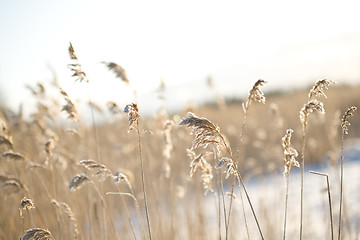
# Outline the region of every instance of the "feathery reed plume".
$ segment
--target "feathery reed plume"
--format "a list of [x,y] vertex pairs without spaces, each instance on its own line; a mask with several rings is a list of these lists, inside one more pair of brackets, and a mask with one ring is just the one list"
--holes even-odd
[[143,161],[142,153],[141,132],[139,128],[139,118],[140,116],[138,112],[139,110],[137,106],[137,104],[133,103],[126,105],[124,109],[124,113],[129,116],[129,122],[128,133],[134,128],[133,126],[136,122],[136,124],[135,128],[137,132],[138,140],[139,154],[140,166],[142,181],[143,194],[144,198],[144,204],[145,210],[148,229],[149,237],[150,240],[152,239],[150,220],[148,208],[146,191],[145,184],[144,166]]
[[89,81],[84,71],[82,71],[82,67],[77,57],[74,49],[70,41],[69,45],[68,50],[70,58],[73,60],[73,63],[72,63],[68,65],[70,69],[70,70],[74,72],[72,76],[72,77],[76,77],[78,78],[74,81],[78,81],[78,79],[81,83],[82,81],[89,82]]
[[26,230],[25,234],[19,239],[21,240],[55,240],[55,239],[51,234],[49,230],[40,228],[34,228]]
[[229,154],[231,154],[231,150],[222,134],[220,132],[220,128],[205,118],[198,118],[194,113],[189,112],[187,117],[181,120],[178,124],[179,125],[193,128],[191,134],[195,135],[192,145],[191,150],[193,150],[201,146],[205,148],[210,144],[215,144],[215,146],[223,146],[227,150]]
[[192,177],[198,168],[201,170],[202,174],[201,178],[202,178],[203,187],[205,191],[204,195],[206,195],[208,191],[213,192],[214,192],[211,185],[212,185],[213,174],[212,173],[212,168],[210,164],[206,161],[205,157],[213,153],[211,152],[205,152],[198,155],[194,154],[196,153],[189,149],[187,149],[187,154],[192,161],[191,160],[190,167],[190,177]]
[[350,126],[350,122],[349,124],[348,119],[353,115],[357,108],[358,107],[353,106],[349,108],[348,109],[343,116],[341,122],[342,131],[341,144],[341,149],[340,178],[340,194],[339,213],[339,220],[338,239],[340,240],[341,238],[342,216],[343,194],[343,163],[344,157],[343,153],[344,135],[348,134],[348,127]]
[[96,162],[96,161],[89,159],[87,160],[81,160],[79,163],[79,165],[83,166],[88,169],[98,171],[92,175],[95,176],[100,176],[100,181],[104,181],[107,177],[111,177],[112,176],[112,172],[104,165]]
[[51,202],[53,204],[57,207],[59,208],[61,207],[63,211],[69,220],[73,229],[73,237],[75,240],[79,239],[79,233],[77,221],[74,214],[71,209],[69,205],[63,202],[59,202],[54,199],[52,199]]
[[329,203],[330,219],[331,236],[331,238],[332,240],[334,239],[333,226],[332,208],[331,195],[330,190],[329,175],[327,173],[323,173],[314,171],[309,171],[310,173],[326,177],[327,185],[328,197]]
[[32,199],[24,197],[23,197],[20,204],[20,217],[23,218],[23,214],[22,210],[27,210],[35,208],[35,207],[33,203]]
[[1,158],[4,158],[17,161],[21,160],[25,160],[25,158],[22,154],[11,151],[13,150],[10,150],[6,151],[1,154]]
[[60,88],[60,92],[64,97],[67,104],[62,107],[61,111],[65,111],[67,112],[69,116],[68,118],[75,120],[73,121],[78,121],[79,119],[77,111],[75,106],[71,100],[68,95],[64,90]]
[[354,113],[357,109],[357,107],[353,106],[349,108],[345,113],[343,117],[341,122],[342,132],[344,134],[348,134],[348,127],[350,126],[350,122],[349,124],[348,119],[352,116],[353,116]]
[[124,109],[124,113],[128,115],[129,119],[129,123],[128,132],[130,132],[133,128],[133,126],[136,122],[136,125],[138,125],[138,121],[140,116],[138,112],[139,110],[137,106],[137,104],[133,103],[126,105]]
[[165,177],[168,178],[170,177],[170,172],[171,170],[169,161],[170,161],[171,156],[171,152],[173,149],[173,144],[171,138],[171,134],[170,136],[171,129],[174,124],[174,122],[170,120],[169,120],[165,122],[163,129],[163,140],[162,155],[163,157],[162,166]]
[[249,95],[245,104],[243,104],[243,108],[245,113],[246,113],[252,101],[257,101],[264,104],[266,100],[264,94],[260,89],[259,87],[262,86],[267,83],[267,81],[260,79],[254,84],[254,85],[252,89],[249,91]]
[[80,189],[87,181],[91,181],[90,180],[85,174],[76,174],[71,180],[69,185],[69,189],[70,191],[74,191]]
[[293,132],[295,132],[291,129],[287,129],[285,136],[282,139],[283,143],[282,144],[284,151],[284,159],[285,161],[284,174],[289,175],[291,167],[292,166],[300,167],[300,166],[299,162],[294,159],[298,156],[298,152],[295,149],[291,147],[291,138]]
[[308,95],[310,100],[311,99],[314,97],[317,97],[324,96],[326,99],[327,97],[324,92],[325,89],[328,89],[328,87],[336,83],[337,82],[331,81],[333,80],[321,79],[323,80],[318,80],[310,91]]
[[119,78],[128,85],[129,85],[129,82],[125,69],[119,65],[115,63],[111,62],[101,62],[104,64],[108,67],[108,69],[113,71],[116,75],[117,78]]
[[307,119],[309,114],[313,112],[315,110],[319,112],[320,113],[324,114],[325,112],[323,105],[323,103],[317,100],[312,100],[303,106],[303,107],[300,112],[300,117],[301,123],[302,123],[304,128],[306,127],[307,123]]
[[289,177],[291,167],[293,166],[300,167],[299,162],[295,159],[298,155],[298,152],[292,147],[291,146],[291,138],[293,131],[292,129],[287,129],[285,135],[282,139],[282,144],[284,151],[284,157],[285,163],[284,170],[284,174],[286,178],[285,209],[284,218],[283,239],[285,240],[286,234],[287,213],[288,201],[289,180],[290,176]]
[[114,102],[110,101],[107,103],[107,107],[111,113],[115,115],[116,114],[120,114],[118,113],[122,112],[118,105]]

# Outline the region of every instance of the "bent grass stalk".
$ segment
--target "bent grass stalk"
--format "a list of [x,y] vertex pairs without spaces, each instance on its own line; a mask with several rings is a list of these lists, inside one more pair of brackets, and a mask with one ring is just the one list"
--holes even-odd
[[332,204],[331,200],[330,185],[329,181],[329,177],[327,173],[323,173],[314,171],[309,171],[310,173],[326,177],[327,184],[327,188],[329,204],[330,220],[331,235],[331,239],[333,240],[334,239],[333,224]]

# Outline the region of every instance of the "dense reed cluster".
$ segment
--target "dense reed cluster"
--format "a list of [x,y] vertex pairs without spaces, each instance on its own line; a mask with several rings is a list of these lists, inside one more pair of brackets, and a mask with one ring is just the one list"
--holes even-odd
[[[55,84],[38,83],[27,87],[33,95],[38,107],[33,114],[25,118],[21,113],[1,108],[0,117],[0,225],[0,239],[42,240],[57,239],[278,239],[335,239],[357,239],[360,235],[358,225],[360,221],[359,204],[353,204],[354,196],[343,189],[359,183],[348,181],[346,164],[350,164],[345,153],[348,146],[358,142],[354,140],[360,133],[360,127],[355,105],[360,101],[358,93],[360,87],[332,86],[335,82],[325,79],[317,81],[309,92],[301,91],[290,94],[266,96],[261,89],[267,82],[261,79],[252,86],[246,99],[226,103],[216,90],[214,78],[209,77],[205,83],[214,90],[214,105],[195,108],[190,112],[171,113],[166,111],[165,84],[162,79],[161,87],[163,106],[154,116],[142,117],[142,104],[129,100],[125,106],[109,99],[107,105],[103,106],[89,99],[80,101],[92,114],[88,118],[78,101],[72,101],[66,90]],[[71,42],[68,49],[70,73],[80,85],[89,81]],[[326,173],[315,171],[310,173],[326,178],[326,187],[316,182],[306,185],[313,175],[307,174],[305,168],[319,168],[325,163],[330,163]],[[129,80],[124,68],[113,62],[101,62],[112,72],[128,86]],[[315,202],[311,197],[310,190],[319,194]],[[95,116],[104,118],[101,123],[97,123]],[[56,94],[48,95],[50,89],[55,90]],[[341,120],[337,112],[345,112]],[[311,209],[306,205],[319,204]]]

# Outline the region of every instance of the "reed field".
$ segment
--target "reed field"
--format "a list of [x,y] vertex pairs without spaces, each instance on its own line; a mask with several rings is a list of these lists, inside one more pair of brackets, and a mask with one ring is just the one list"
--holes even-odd
[[[21,111],[14,112],[4,108],[0,111],[0,239],[227,239],[360,239],[360,124],[357,108],[360,102],[360,86],[346,86],[324,78],[305,89],[288,92],[271,93],[266,89],[270,82],[254,79],[254,84],[248,87],[249,95],[241,99],[224,100],[215,93],[213,102],[202,106],[185,106],[182,112],[167,112],[164,107],[152,116],[141,116],[142,106],[131,100],[124,107],[110,100],[106,107],[91,101],[91,95],[79,105],[55,80],[30,86],[37,107],[30,117],[24,117]],[[69,75],[85,89],[88,79],[70,43]],[[124,69],[115,63],[102,62],[126,88],[132,84]],[[210,79],[205,87],[216,88]],[[83,111],[90,111],[92,115],[85,117]],[[164,84],[161,89],[166,92]]]

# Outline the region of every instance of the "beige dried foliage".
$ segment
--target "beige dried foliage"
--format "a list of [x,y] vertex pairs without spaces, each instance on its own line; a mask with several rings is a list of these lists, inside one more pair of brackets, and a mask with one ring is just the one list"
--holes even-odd
[[29,210],[35,208],[34,204],[32,200],[32,199],[24,197],[23,197],[20,204],[20,217],[23,218],[23,210]]
[[54,238],[49,230],[40,228],[34,228],[26,230],[25,234],[19,239],[21,240],[55,240],[55,238]]
[[126,105],[124,109],[124,113],[129,117],[129,123],[128,132],[129,132],[134,128],[133,126],[134,124],[138,125],[138,121],[140,116],[138,112],[139,110],[137,106],[137,104],[133,103]]
[[116,75],[116,77],[121,79],[123,81],[128,85],[129,85],[129,82],[125,69],[119,65],[115,63],[111,62],[101,62],[104,64],[108,67],[109,70],[113,71]]
[[249,95],[244,105],[243,103],[243,108],[244,112],[246,112],[250,105],[252,101],[257,101],[264,104],[266,100],[266,99],[263,92],[260,90],[260,86],[262,86],[267,83],[267,81],[260,79],[254,84],[254,85],[252,89],[249,91]]
[[68,51],[71,59],[74,62],[68,65],[71,71],[73,71],[73,73],[72,77],[77,77],[75,81],[78,81],[83,82],[81,81],[89,82],[89,81],[85,73],[82,69],[82,67],[77,57],[74,49],[71,43],[69,43]]
[[350,126],[350,122],[349,124],[348,120],[352,115],[353,117],[354,112],[356,111],[357,107],[353,106],[349,108],[345,113],[342,118],[341,125],[342,129],[342,133],[344,134],[348,134],[348,127]]
[[126,182],[125,183],[132,192],[132,186],[130,181],[128,175],[122,172],[116,171],[113,177],[113,179],[115,184],[122,182]]
[[323,103],[317,100],[310,100],[306,105],[305,103],[303,107],[300,111],[300,120],[304,127],[305,125],[306,127],[308,115],[314,111],[314,110],[319,112],[320,113],[324,114],[325,112],[323,105]]
[[69,185],[69,189],[70,191],[74,191],[79,189],[87,182],[91,180],[84,174],[76,174],[71,180]]
[[57,200],[53,199],[52,198],[51,203],[54,205],[59,209],[62,209],[66,216],[69,220],[73,229],[73,237],[75,240],[79,239],[79,233],[77,221],[74,214],[69,205],[63,202],[58,202]]
[[291,167],[292,166],[300,167],[300,166],[299,162],[295,159],[298,155],[298,153],[291,145],[291,138],[293,132],[295,132],[291,129],[287,129],[286,132],[285,136],[282,139],[282,144],[284,151],[284,157],[285,163],[284,170],[284,174],[289,175]]
[[336,83],[337,82],[331,81],[333,80],[321,79],[323,80],[318,80],[310,91],[308,97],[309,95],[309,99],[311,99],[315,97],[319,97],[324,96],[326,99],[327,97],[324,92],[324,90],[328,89],[328,87]]
[[205,193],[204,194],[206,195],[208,191],[214,192],[213,191],[211,184],[212,185],[213,174],[212,173],[212,166],[206,161],[205,157],[212,154],[212,152],[205,152],[198,155],[194,154],[196,153],[189,149],[187,149],[187,154],[192,161],[191,160],[190,167],[190,177],[192,177],[198,168],[199,169],[200,169],[202,173],[201,178],[202,178],[203,188],[205,189]]
[[64,90],[60,88],[60,93],[64,96],[66,103],[61,110],[62,111],[66,111],[68,114],[69,115],[68,118],[75,120],[73,121],[78,121],[79,119],[78,115],[77,110],[74,104],[71,100],[68,95]]
[[223,135],[220,132],[220,128],[205,118],[198,118],[194,113],[189,112],[187,117],[182,119],[178,124],[179,125],[188,127],[192,128],[191,134],[195,135],[192,145],[191,150],[193,150],[201,146],[205,148],[210,144],[215,144],[217,147],[222,146],[227,150],[229,154],[231,154],[231,150]]
[[100,177],[100,181],[104,181],[107,177],[112,177],[112,172],[104,165],[96,162],[96,161],[89,159],[87,160],[81,160],[79,163],[79,165],[83,166],[88,169],[92,171],[96,171],[97,172],[93,174],[93,176]]

